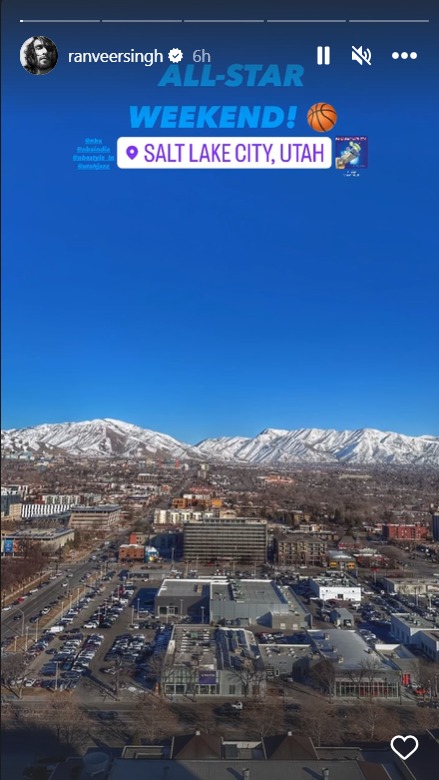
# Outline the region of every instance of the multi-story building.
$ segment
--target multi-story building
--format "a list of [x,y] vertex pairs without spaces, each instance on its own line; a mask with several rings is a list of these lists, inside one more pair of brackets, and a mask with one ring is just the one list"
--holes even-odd
[[145,561],[145,549],[144,545],[131,543],[129,544],[123,544],[119,546],[119,562],[134,561]]
[[186,522],[202,520],[201,519],[206,516],[214,516],[215,512],[207,513],[200,509],[189,508],[191,509],[156,509],[154,512],[154,525],[181,525]]
[[428,527],[418,523],[408,524],[387,523],[383,524],[382,535],[385,540],[408,541],[418,541],[426,539],[429,531]]
[[22,500],[20,495],[16,494],[1,494],[1,518],[7,520],[15,521],[21,519],[22,505]]
[[7,485],[1,485],[1,495],[17,495],[24,499],[28,495],[29,491],[29,485],[25,484],[11,484]]
[[72,507],[71,503],[59,504],[33,503],[26,503],[22,505],[21,517],[25,519],[30,518],[39,518],[62,514],[68,512]]
[[312,536],[292,535],[280,537],[274,537],[274,551],[275,557],[279,565],[287,565],[304,564],[321,566],[326,562],[326,557],[328,542]]
[[67,504],[71,506],[76,505],[80,503],[80,496],[77,494],[42,494],[39,498],[43,504],[60,504],[64,505]]
[[84,506],[72,507],[70,519],[70,527],[80,530],[93,530],[97,531],[102,530],[104,531],[109,530],[115,526],[120,522],[120,505],[103,505],[90,507]]
[[189,561],[211,562],[222,561],[237,561],[249,565],[265,562],[267,557],[267,521],[250,518],[235,518],[203,517],[200,521],[185,523],[184,528],[184,558]]

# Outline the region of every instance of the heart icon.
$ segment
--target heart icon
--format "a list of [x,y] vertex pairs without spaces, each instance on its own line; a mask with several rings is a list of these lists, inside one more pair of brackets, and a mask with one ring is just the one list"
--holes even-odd
[[[393,737],[390,744],[392,750],[404,761],[408,759],[418,749],[419,745],[418,741],[416,737],[412,735],[404,736],[398,735]],[[400,745],[400,749],[408,752],[402,752],[393,744],[398,740],[402,740],[403,744],[410,740],[409,744],[404,746]]]

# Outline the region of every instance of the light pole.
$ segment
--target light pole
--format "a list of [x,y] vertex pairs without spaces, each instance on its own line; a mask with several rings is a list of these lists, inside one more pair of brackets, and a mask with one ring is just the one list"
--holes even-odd
[[183,615],[183,599],[180,599],[180,617],[184,616]]
[[202,606],[201,607],[202,620],[201,621],[203,625],[204,623],[204,614],[205,608],[206,607]]
[[137,620],[139,620],[139,612],[140,598],[138,598],[137,601]]
[[134,604],[131,609],[131,623],[133,626],[134,622]]
[[17,611],[22,614],[21,629],[21,636],[25,635],[24,634],[24,627],[25,615],[23,611],[19,609]]
[[57,660],[55,663],[55,691],[57,691],[58,687],[58,666],[59,662]]
[[35,642],[37,642],[38,636],[38,630],[39,618],[36,619],[35,634]]
[[28,646],[28,638],[29,626],[26,626],[25,637],[25,652],[27,652]]

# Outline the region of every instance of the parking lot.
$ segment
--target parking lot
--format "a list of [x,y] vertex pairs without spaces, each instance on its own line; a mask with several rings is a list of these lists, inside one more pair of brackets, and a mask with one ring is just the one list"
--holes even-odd
[[100,694],[123,698],[125,690],[133,692],[133,686],[150,687],[153,683],[148,676],[148,658],[163,649],[165,638],[170,636],[171,626],[162,626],[153,616],[154,588],[150,582],[146,588],[120,578],[115,572],[110,572],[97,589],[89,589],[86,595],[78,600],[57,620],[56,625],[44,633],[36,642],[30,643],[26,655],[29,662],[24,684],[24,693],[28,695],[37,689],[72,691],[84,702],[96,697],[97,689]]

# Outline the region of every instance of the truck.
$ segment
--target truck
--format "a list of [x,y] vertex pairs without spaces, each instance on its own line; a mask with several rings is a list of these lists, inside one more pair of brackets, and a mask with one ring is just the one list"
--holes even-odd
[[49,633],[54,634],[64,631],[64,626],[60,625],[54,625],[49,628]]

